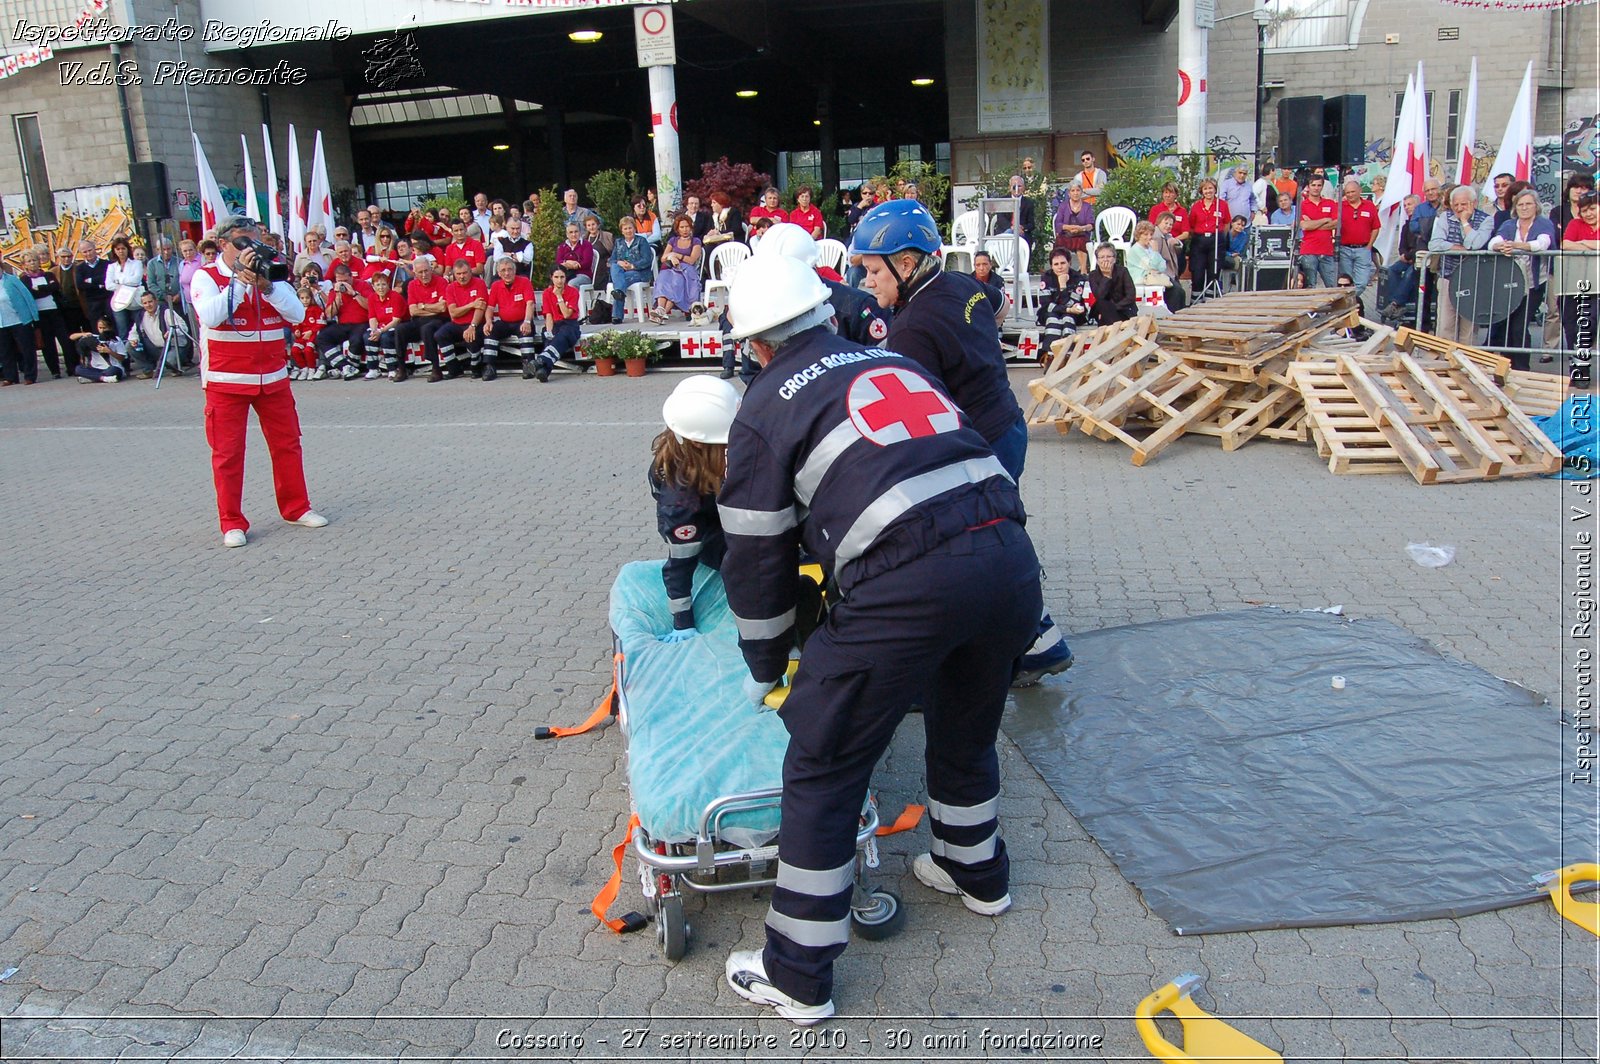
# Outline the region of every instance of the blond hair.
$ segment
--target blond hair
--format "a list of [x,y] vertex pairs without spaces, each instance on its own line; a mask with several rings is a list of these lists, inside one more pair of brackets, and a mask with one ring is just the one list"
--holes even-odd
[[726,470],[726,444],[707,444],[679,438],[669,429],[661,432],[654,440],[652,446],[652,468],[664,483],[675,484],[690,488],[703,495],[714,494],[720,489]]

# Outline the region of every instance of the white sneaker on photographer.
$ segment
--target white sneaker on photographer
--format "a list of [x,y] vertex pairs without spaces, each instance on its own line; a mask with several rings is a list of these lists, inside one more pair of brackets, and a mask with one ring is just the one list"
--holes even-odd
[[980,915],[996,916],[1006,911],[1012,904],[1009,892],[996,901],[985,901],[968,894],[958,886],[944,869],[934,862],[931,854],[924,853],[916,856],[913,861],[912,869],[917,879],[924,884],[942,893],[960,896],[963,903],[969,910]]
[[246,546],[247,538],[245,530],[236,528],[226,531],[223,535],[223,543],[225,547],[232,548]]
[[806,1005],[797,1001],[773,985],[765,972],[762,952],[758,950],[733,951],[725,964],[725,976],[729,986],[741,997],[752,1002],[773,1007],[777,1014],[799,1026],[811,1026],[833,1016],[836,1010],[831,999],[818,1005]]

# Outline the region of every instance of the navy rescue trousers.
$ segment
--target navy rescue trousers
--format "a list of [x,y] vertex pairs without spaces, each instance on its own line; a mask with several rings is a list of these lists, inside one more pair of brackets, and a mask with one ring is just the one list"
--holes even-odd
[[1015,660],[1033,639],[1042,607],[1037,557],[1022,526],[1006,520],[961,533],[918,558],[855,584],[806,643],[792,689],[780,713],[791,737],[783,767],[778,874],[767,922],[764,968],[776,987],[804,1004],[820,1004],[832,997],[832,967],[848,941],[859,817],[873,770],[912,703],[922,702],[926,741],[926,770],[934,858],[963,890],[980,899],[995,900],[1008,893],[1009,862],[998,829],[999,766],[995,744]]

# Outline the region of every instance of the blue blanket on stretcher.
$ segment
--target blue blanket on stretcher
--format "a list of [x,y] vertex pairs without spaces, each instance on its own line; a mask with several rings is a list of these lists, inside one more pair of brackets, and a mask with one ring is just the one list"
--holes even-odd
[[[635,561],[622,566],[610,592],[609,620],[623,655],[620,687],[628,739],[628,769],[631,797],[642,827],[657,841],[684,842],[695,839],[704,807],[720,796],[781,787],[781,768],[788,741],[787,731],[774,712],[758,710],[742,697],[741,686],[747,670],[737,644],[737,631],[719,573],[702,565],[696,570],[693,586],[694,612],[700,636],[682,643],[662,644],[657,637],[673,630],[660,561]],[[721,839],[741,849],[762,845],[775,838],[779,816],[776,808],[733,813],[723,819]]]
[[1600,474],[1600,426],[1597,422],[1600,412],[1597,408],[1594,394],[1585,392],[1567,398],[1555,414],[1531,419],[1564,454],[1563,470],[1553,476],[1564,479],[1583,480],[1591,479]]

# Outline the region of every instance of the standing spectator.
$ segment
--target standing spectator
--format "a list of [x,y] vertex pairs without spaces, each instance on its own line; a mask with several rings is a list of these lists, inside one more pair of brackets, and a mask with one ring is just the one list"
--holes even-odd
[[159,360],[164,359],[176,376],[183,376],[181,351],[187,348],[189,337],[180,315],[168,304],[158,300],[153,293],[146,291],[140,295],[140,309],[134,317],[126,339],[129,355],[140,370],[140,377],[145,380],[152,376]]
[[485,239],[497,228],[493,223],[493,215],[487,195],[480,191],[474,195],[469,224],[477,224]]
[[1169,236],[1173,246],[1177,264],[1177,275],[1181,275],[1187,266],[1190,235],[1188,221],[1188,211],[1180,202],[1180,192],[1176,184],[1169,182],[1162,187],[1160,200],[1150,210],[1147,220],[1154,224],[1158,223],[1162,213],[1171,213],[1174,220]]
[[569,188],[563,194],[563,227],[577,225],[581,231],[584,218],[593,212],[588,208],[579,206],[577,189]]
[[1297,201],[1299,193],[1299,186],[1288,167],[1279,166],[1276,171],[1276,177],[1273,183],[1279,198],[1280,210],[1284,200],[1291,202]]
[[1104,327],[1137,316],[1137,292],[1128,270],[1118,262],[1115,247],[1109,244],[1100,244],[1096,251],[1096,269],[1090,273],[1088,280],[1093,299],[1092,310],[1095,321]]
[[1306,189],[1299,211],[1301,232],[1300,257],[1300,269],[1305,279],[1306,287],[1335,287],[1338,272],[1335,245],[1335,231],[1337,227],[1338,205],[1332,200],[1323,198],[1325,180],[1320,174],[1314,174],[1308,178]]
[[1069,185],[1067,197],[1058,207],[1054,217],[1055,241],[1053,250],[1060,249],[1069,252],[1080,274],[1087,271],[1087,245],[1094,231],[1095,217],[1094,209],[1085,198],[1082,188],[1077,185]]
[[[1274,172],[1274,165],[1268,162],[1260,164],[1258,177],[1252,186],[1257,202],[1256,209],[1259,213],[1259,222],[1266,223],[1277,208],[1278,192],[1271,179]],[[1258,224],[1254,218],[1251,224]]]
[[1037,172],[1034,156],[1026,156],[1021,160],[1020,173],[1024,181],[1026,191],[1030,195],[1040,195],[1044,190],[1043,175]]
[[[290,361],[292,365],[289,375],[292,380],[312,380],[317,371],[316,337],[323,323],[323,307],[320,290],[315,284],[301,284],[297,291],[305,313],[305,317],[291,328]],[[314,263],[310,268],[316,270]]]
[[1076,186],[1082,191],[1084,200],[1093,207],[1107,179],[1106,172],[1096,166],[1096,157],[1092,151],[1085,150],[1080,156],[1081,169],[1072,179],[1071,184]]
[[[632,203],[632,218],[636,234],[642,237],[651,244],[656,244],[660,241],[658,216],[649,209],[647,202],[643,196],[636,196]],[[698,212],[698,197],[690,197]]]
[[1514,175],[1503,172],[1495,175],[1492,182],[1493,194],[1492,206],[1493,210],[1493,226],[1496,231],[1511,217]]
[[612,322],[620,325],[625,318],[627,290],[636,283],[650,284],[654,277],[653,269],[654,251],[644,236],[638,233],[634,217],[623,217],[620,225],[621,235],[612,248],[609,275],[612,304]]
[[566,275],[565,280],[572,285],[591,285],[594,274],[595,253],[592,245],[580,236],[580,225],[570,221],[566,226],[566,240],[556,248],[554,259],[557,265],[561,266]]
[[[1504,321],[1490,325],[1489,344],[1493,347],[1530,347],[1529,327],[1533,310],[1543,301],[1548,261],[1537,254],[1555,246],[1560,239],[1549,219],[1541,217],[1537,194],[1530,188],[1525,188],[1513,196],[1513,216],[1503,224],[1488,244],[1488,249],[1513,257],[1523,274],[1526,288],[1526,297]],[[1525,352],[1508,352],[1514,369],[1529,369],[1529,355]]]
[[414,279],[408,285],[406,294],[408,318],[397,330],[396,336],[399,364],[390,377],[392,381],[403,382],[409,375],[407,353],[410,343],[419,342],[431,366],[430,383],[444,380],[436,332],[449,321],[446,315],[446,283],[435,271],[436,264],[432,255],[417,256]]
[[197,271],[190,296],[202,326],[201,383],[206,392],[205,427],[213,455],[213,477],[224,547],[244,547],[249,524],[241,510],[248,412],[254,407],[272,458],[274,486],[280,515],[287,521],[311,528],[324,527],[328,520],[311,509],[305,485],[299,423],[285,363],[285,328],[301,320],[305,310],[295,290],[285,281],[272,282],[256,270],[256,251],[235,245],[260,238],[259,224],[250,219],[224,219],[217,230],[221,261]]
[[1250,226],[1261,203],[1248,176],[1248,165],[1241,161],[1223,178],[1219,190],[1219,195],[1227,203],[1231,219],[1243,218],[1246,226]]
[[65,303],[65,298],[56,275],[44,268],[45,257],[36,248],[23,256],[24,271],[22,279],[34,299],[39,333],[46,365],[55,379],[62,379],[64,369],[67,376],[72,376],[77,363],[76,349],[70,338],[70,331],[62,309]]
[[[453,379],[464,373],[460,364],[464,357],[470,364],[476,377],[482,377],[482,329],[487,311],[487,289],[482,280],[474,274],[465,259],[457,259],[451,268],[451,280],[445,287],[445,304],[451,321],[438,329],[436,338],[441,350],[448,347],[450,353],[443,358],[450,365],[445,374]],[[457,343],[465,350],[465,356],[457,353]]]
[[154,294],[160,302],[181,309],[182,304],[181,285],[181,261],[178,257],[170,237],[162,236],[157,239],[157,255],[146,262],[144,287]]
[[1200,184],[1200,199],[1190,208],[1188,217],[1189,229],[1195,235],[1191,263],[1192,288],[1196,302],[1206,297],[1208,287],[1220,280],[1220,270],[1226,234],[1231,221],[1231,214],[1227,203],[1219,198],[1217,181],[1205,177]]
[[[1436,254],[1452,251],[1478,250],[1486,247],[1493,234],[1492,215],[1476,207],[1477,195],[1473,187],[1462,185],[1451,190],[1449,197],[1449,210],[1437,216],[1429,243],[1429,251]],[[1473,343],[1476,330],[1472,322],[1460,318],[1450,297],[1451,281],[1462,263],[1459,256],[1446,254],[1440,258],[1437,335],[1451,341],[1461,343]]]
[[768,187],[763,194],[762,203],[754,207],[749,211],[748,221],[753,222],[761,218],[770,218],[775,223],[788,221],[788,214],[780,207],[780,191],[774,187]]
[[30,385],[37,383],[38,359],[34,339],[34,328],[39,316],[36,301],[28,286],[7,267],[0,266],[0,388],[19,383]]
[[110,293],[110,306],[120,335],[127,336],[138,304],[138,295],[143,286],[144,274],[143,264],[135,258],[127,238],[118,236],[110,245],[111,257],[107,264],[106,277],[106,286]]
[[1350,277],[1357,292],[1358,302],[1362,301],[1373,277],[1374,267],[1372,247],[1378,235],[1380,226],[1377,209],[1372,202],[1364,197],[1359,180],[1352,176],[1345,179],[1342,187],[1343,197],[1340,207],[1338,238],[1337,271]]
[[[700,266],[704,253],[702,242],[693,236],[693,228],[686,215],[679,215],[674,223],[675,235],[665,243],[655,286],[656,306],[650,311],[649,319],[656,324],[666,324],[674,305],[688,316],[693,305],[700,300],[702,288]],[[721,193],[713,193],[714,200]]]
[[1580,217],[1580,204],[1584,195],[1597,189],[1594,176],[1580,172],[1572,174],[1565,185],[1561,201],[1552,213],[1551,220],[1558,233],[1563,234],[1571,221]]
[[532,375],[531,346],[534,342],[536,313],[539,309],[531,280],[518,274],[515,260],[503,256],[496,263],[497,279],[488,292],[484,332],[483,379],[490,382],[497,376],[496,362],[503,343],[509,343],[516,352],[522,367],[524,379]]
[[435,243],[447,242],[450,232],[448,226],[442,224],[433,216],[418,206],[412,209],[404,224],[404,231],[407,236],[419,232]]
[[[1591,293],[1582,295],[1561,295],[1561,321],[1567,346],[1571,351],[1592,350],[1596,339],[1595,319],[1595,295]],[[1562,235],[1562,250],[1594,252],[1600,250],[1600,197],[1592,189],[1582,194],[1577,203],[1577,216],[1568,223]],[[1581,375],[1586,386],[1591,378],[1590,369],[1586,363],[1581,372],[1573,370],[1574,384]]]
[[809,185],[802,185],[796,192],[796,204],[793,210],[789,212],[788,221],[803,228],[813,239],[820,240],[825,236],[826,224],[821,211],[812,204],[813,191]]
[[1430,177],[1424,181],[1423,200],[1413,214],[1409,225],[1420,238],[1420,244],[1425,246],[1431,236],[1433,225],[1441,209],[1446,209],[1443,204],[1442,185],[1438,179]]
[[[365,342],[370,316],[370,302],[373,292],[367,284],[357,279],[348,261],[337,261],[333,268],[333,286],[326,305],[325,323],[316,338],[316,346],[323,369],[330,375],[349,380],[361,375],[363,365],[368,361]],[[377,354],[373,353],[368,379],[376,379]]]
[[72,272],[75,287],[83,306],[84,317],[91,323],[102,316],[111,317],[111,290],[107,283],[107,276],[110,264],[99,257],[98,250],[93,240],[79,240],[77,247],[78,261],[73,265]]

